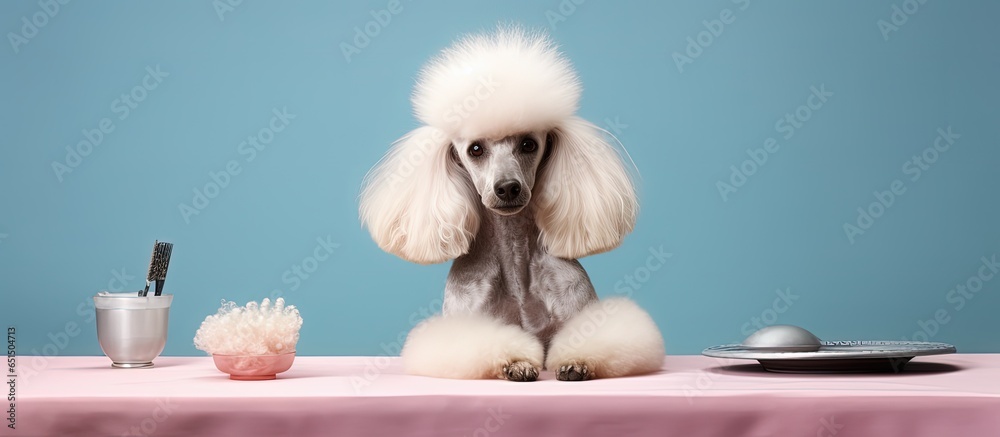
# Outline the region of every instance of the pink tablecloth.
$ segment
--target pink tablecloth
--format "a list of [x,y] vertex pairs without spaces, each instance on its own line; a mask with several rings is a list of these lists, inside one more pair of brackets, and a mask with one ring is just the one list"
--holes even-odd
[[764,373],[755,365],[696,356],[669,356],[661,373],[640,377],[579,382],[556,382],[551,372],[543,372],[540,382],[524,383],[501,381],[454,381],[401,375],[398,357],[298,357],[291,370],[272,381],[232,381],[215,369],[209,357],[159,357],[153,369],[112,369],[106,357],[59,357],[45,359],[46,369],[25,376],[25,368],[39,365],[42,357],[21,357],[16,408],[17,429],[0,431],[0,435],[196,436],[201,435],[276,436],[338,435],[418,436],[728,436],[882,436],[1000,436],[1000,354],[939,356],[914,359],[905,373],[877,375],[792,375]]

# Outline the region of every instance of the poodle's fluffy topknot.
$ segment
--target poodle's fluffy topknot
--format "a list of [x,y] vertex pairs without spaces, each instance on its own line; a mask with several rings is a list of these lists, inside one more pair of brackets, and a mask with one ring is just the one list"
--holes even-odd
[[577,108],[581,90],[579,80],[568,59],[560,54],[557,47],[545,34],[528,32],[518,27],[507,27],[491,33],[467,36],[444,51],[422,69],[412,100],[416,115],[421,121],[444,132],[447,137],[468,139],[497,138],[513,133],[550,128],[573,115]]
[[436,57],[422,71],[412,99],[417,116],[424,124],[401,138],[366,177],[360,198],[360,218],[380,248],[409,261],[420,263],[440,263],[466,254],[479,231],[483,201],[466,172],[459,171],[451,155],[458,140],[499,139],[524,132],[547,132],[552,146],[546,149],[545,170],[538,175],[531,200],[541,243],[555,256],[572,260],[616,248],[634,227],[638,205],[633,182],[619,154],[599,127],[575,115],[581,91],[580,82],[570,63],[547,36],[510,26],[499,31],[465,37]]

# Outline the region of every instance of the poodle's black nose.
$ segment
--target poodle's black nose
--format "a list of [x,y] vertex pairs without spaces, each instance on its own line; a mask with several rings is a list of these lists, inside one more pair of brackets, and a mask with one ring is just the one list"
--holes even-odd
[[519,182],[515,180],[505,180],[497,183],[494,188],[495,194],[500,200],[509,201],[517,198],[521,191],[521,186]]

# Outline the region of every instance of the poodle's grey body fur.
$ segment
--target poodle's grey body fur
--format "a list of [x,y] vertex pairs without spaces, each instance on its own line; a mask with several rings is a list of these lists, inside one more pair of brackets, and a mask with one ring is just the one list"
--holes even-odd
[[530,206],[517,214],[506,217],[483,210],[480,228],[468,253],[454,261],[447,280],[443,309],[443,313],[470,312],[488,314],[506,323],[518,326],[538,337],[547,350],[552,337],[567,319],[578,313],[584,307],[598,298],[586,272],[577,260],[561,259],[550,254],[539,243],[539,231],[532,216],[533,212]]

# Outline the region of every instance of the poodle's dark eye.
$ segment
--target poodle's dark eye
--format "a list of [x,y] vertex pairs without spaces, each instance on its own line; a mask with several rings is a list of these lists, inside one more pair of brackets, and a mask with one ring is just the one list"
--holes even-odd
[[476,142],[469,146],[468,153],[472,156],[477,157],[481,156],[484,152],[484,148],[482,147],[480,143]]
[[530,153],[536,151],[538,146],[536,141],[530,138],[524,138],[520,146],[522,151],[526,153]]

